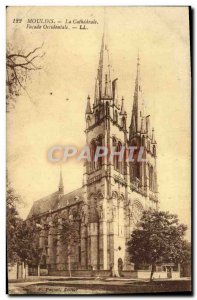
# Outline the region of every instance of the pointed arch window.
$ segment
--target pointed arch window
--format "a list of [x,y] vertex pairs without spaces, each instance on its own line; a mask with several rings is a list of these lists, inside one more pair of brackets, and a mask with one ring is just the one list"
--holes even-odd
[[109,116],[110,113],[109,102],[106,102],[106,116]]
[[[123,163],[122,159],[120,162],[119,159],[119,155],[114,155],[113,157],[114,169],[120,172],[121,173],[123,173]],[[115,150],[113,151],[117,152],[121,152],[122,146],[121,142],[119,141],[118,143],[114,138],[113,143],[113,147]]]
[[90,199],[89,204],[90,212],[89,219],[90,217],[89,221],[95,223],[97,223],[99,219],[98,211],[97,206],[97,200],[98,202],[97,196],[96,198],[93,194],[92,197]]
[[150,141],[148,141],[147,144],[147,150],[150,151]]
[[156,156],[156,147],[157,146],[153,145],[153,155]]
[[108,79],[107,74],[105,74],[105,96],[107,96],[107,91]]
[[90,116],[88,116],[86,122],[87,120],[87,128],[89,128],[91,124],[91,121]]
[[101,119],[104,115],[104,106],[103,103],[100,109],[100,117]]
[[97,109],[95,113],[95,123],[99,122],[100,118],[100,113]]
[[90,171],[94,170],[96,165],[95,162],[95,158],[94,160],[96,149],[96,142],[97,141],[93,140],[90,145],[90,152],[91,158],[90,167]]
[[[97,164],[97,168],[99,168],[99,170],[102,166],[103,161],[103,157],[99,157],[98,160]],[[97,146],[101,147],[102,145],[102,136],[99,136],[97,139]],[[102,151],[101,149],[100,151]]]
[[123,129],[126,129],[126,121],[125,117],[122,117],[122,125]]
[[[113,159],[114,169],[117,169],[118,168],[117,157],[118,156],[113,156]],[[117,143],[116,139],[114,137],[112,143],[112,144],[114,151],[116,151]]]
[[142,146],[145,147],[145,136],[143,136],[142,139]]
[[[140,162],[137,161],[139,149],[135,149],[137,150],[134,150],[134,154],[133,157],[134,161],[132,162],[131,163],[131,181],[134,181],[135,182],[140,180]],[[137,147],[137,141],[133,141],[131,145],[133,147]]]
[[139,179],[140,179],[140,166],[139,162],[136,162],[136,161],[132,163],[132,177],[133,181],[135,181]]
[[154,191],[154,175],[153,166],[150,165],[149,168],[149,189],[152,191]]
[[[118,170],[121,174],[122,172],[122,161],[123,160],[119,161],[119,156],[117,156],[118,162]],[[121,142],[118,142],[117,148],[117,152],[120,152],[122,148],[122,146]]]
[[114,122],[116,122],[117,124],[118,120],[118,115],[117,110],[115,110],[114,115]]

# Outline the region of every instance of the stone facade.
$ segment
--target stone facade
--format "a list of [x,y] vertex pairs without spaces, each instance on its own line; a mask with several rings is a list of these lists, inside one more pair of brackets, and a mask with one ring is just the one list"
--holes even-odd
[[40,246],[42,250],[42,264],[51,269],[66,270],[68,266],[66,251],[57,236],[57,228],[50,226],[52,218],[55,216],[60,219],[63,211],[69,216],[73,216],[77,213],[81,217],[76,221],[80,223],[80,243],[76,246],[71,257],[71,265],[73,269],[113,270],[115,274],[122,269],[127,270],[133,269],[133,264],[129,262],[126,245],[131,233],[140,217],[143,210],[149,208],[158,209],[156,158],[157,146],[154,135],[154,130],[150,126],[150,118],[147,114],[143,98],[140,74],[140,61],[138,56],[137,63],[137,71],[134,94],[131,121],[128,129],[127,124],[127,113],[124,106],[124,98],[118,100],[117,87],[117,79],[111,79],[111,68],[107,41],[104,33],[102,41],[97,77],[95,87],[94,102],[92,106],[89,95],[85,114],[86,124],[86,145],[90,146],[92,156],[94,155],[97,146],[105,146],[118,152],[124,147],[134,146],[138,147],[144,146],[143,158],[147,161],[140,162],[136,160],[132,162],[119,162],[116,155],[112,161],[108,156],[99,158],[97,162],[93,161],[84,163],[83,187],[68,194],[64,195],[63,181],[61,174],[59,188],[57,192],[35,202],[27,219],[39,221],[42,227],[40,238]]

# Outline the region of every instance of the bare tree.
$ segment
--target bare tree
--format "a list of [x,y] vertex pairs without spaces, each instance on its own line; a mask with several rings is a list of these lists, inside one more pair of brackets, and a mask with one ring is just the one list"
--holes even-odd
[[43,68],[39,65],[36,64],[40,62],[39,60],[46,54],[42,50],[42,46],[35,48],[27,53],[25,51],[21,50],[15,53],[11,46],[9,44],[7,48],[6,59],[6,107],[9,112],[11,108],[15,107],[16,100],[20,93],[22,89],[29,95],[26,89],[26,81],[30,76],[32,71],[37,71]]

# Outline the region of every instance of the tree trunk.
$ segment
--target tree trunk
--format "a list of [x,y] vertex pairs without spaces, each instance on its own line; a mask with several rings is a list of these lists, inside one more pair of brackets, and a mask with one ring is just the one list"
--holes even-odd
[[40,275],[40,264],[38,264],[38,278]]
[[18,280],[19,278],[19,263],[17,261],[16,265],[17,263],[16,269],[17,267],[17,275],[16,276]]
[[69,272],[69,276],[72,277],[71,272],[71,266],[70,257],[70,253],[68,256],[68,266]]
[[24,263],[24,279],[26,279],[26,263]]
[[23,280],[25,275],[24,269],[25,270],[24,266],[24,262],[22,262],[21,269],[21,276]]
[[68,264],[69,276],[72,277],[71,270],[71,261],[70,257],[71,253],[71,247],[69,243],[68,246],[67,250],[68,252],[67,251],[68,259]]
[[150,277],[150,281],[153,281],[153,275],[155,270],[155,266],[156,265],[152,264]]

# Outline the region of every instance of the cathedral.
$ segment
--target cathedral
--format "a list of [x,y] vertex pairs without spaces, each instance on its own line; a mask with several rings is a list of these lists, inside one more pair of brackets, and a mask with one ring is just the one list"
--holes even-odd
[[33,221],[39,222],[41,227],[39,243],[42,254],[42,265],[49,270],[68,270],[68,259],[65,248],[59,239],[57,233],[58,229],[50,225],[53,217],[61,218],[62,213],[67,214],[68,218],[78,215],[76,222],[80,222],[80,240],[73,250],[71,257],[71,270],[109,270],[113,268],[115,273],[121,270],[131,270],[133,266],[129,259],[127,251],[127,243],[133,230],[140,218],[143,210],[149,208],[158,209],[157,171],[156,167],[157,151],[157,145],[154,134],[154,130],[150,125],[150,116],[146,110],[143,98],[143,90],[141,85],[140,60],[138,55],[136,77],[133,98],[131,102],[132,115],[128,126],[127,114],[124,103],[124,98],[119,99],[117,91],[117,78],[112,78],[112,72],[108,45],[105,32],[102,39],[93,103],[91,103],[91,99],[88,95],[86,110],[84,108],[86,127],[85,131],[86,143],[94,154],[97,146],[105,146],[109,149],[113,148],[118,152],[124,147],[144,147],[143,161],[119,161],[118,156],[111,161],[108,156],[101,157],[96,161],[88,161],[84,163],[84,171],[82,187],[64,195],[63,179],[61,171],[58,191],[34,202],[27,219]]

